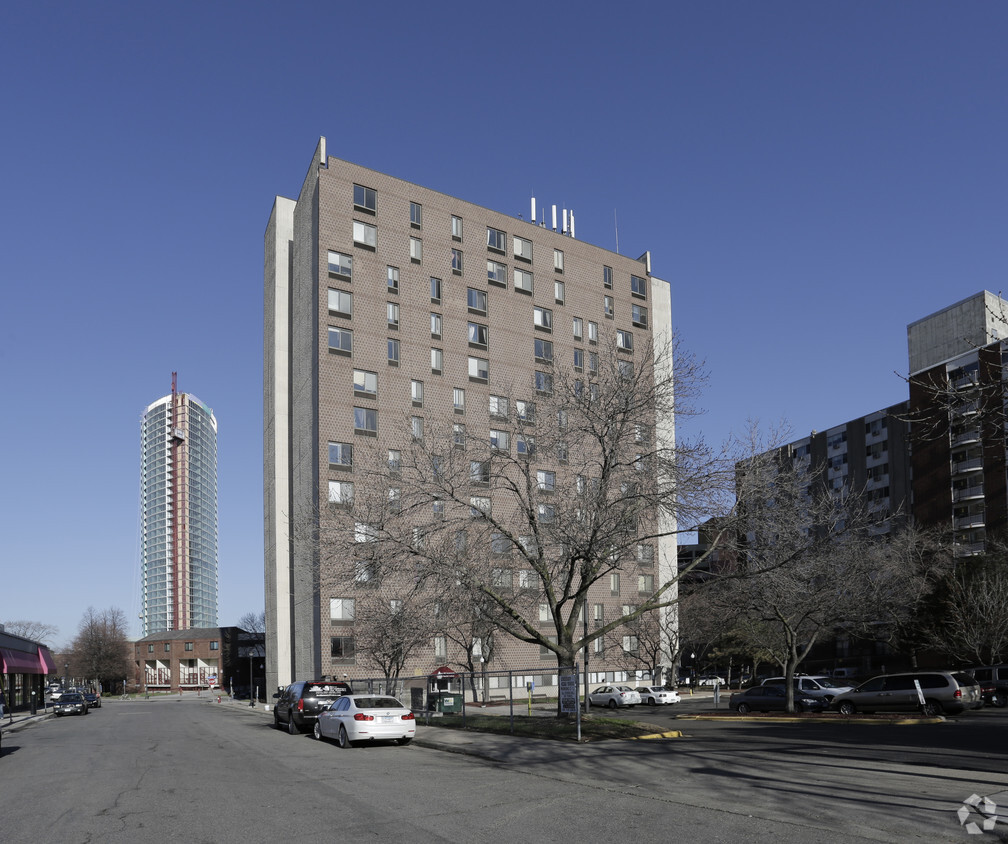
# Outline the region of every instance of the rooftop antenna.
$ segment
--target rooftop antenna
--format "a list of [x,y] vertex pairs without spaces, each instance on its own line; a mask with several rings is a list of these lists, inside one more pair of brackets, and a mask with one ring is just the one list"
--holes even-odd
[[615,230],[616,248],[615,250],[618,255],[619,253],[618,225],[617,212],[614,207],[614,224]]

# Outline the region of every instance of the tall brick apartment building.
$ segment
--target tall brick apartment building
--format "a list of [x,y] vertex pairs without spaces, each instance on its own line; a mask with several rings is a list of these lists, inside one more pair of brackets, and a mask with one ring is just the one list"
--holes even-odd
[[[317,503],[338,501],[362,481],[351,454],[384,439],[411,414],[425,426],[460,424],[486,438],[493,396],[533,393],[547,356],[552,367],[583,365],[603,331],[615,337],[629,357],[671,332],[670,285],[651,276],[649,254],[635,260],[574,238],[573,215],[546,212],[539,222],[503,214],[327,155],[322,137],[296,200],[276,196],[265,234],[264,370],[265,576],[267,624],[267,682],[271,687],[304,678],[334,675],[375,676],[376,668],[359,664],[354,654],[353,582],[338,582],[304,536],[326,510]],[[540,664],[540,648],[513,639],[496,647],[511,666]],[[616,608],[638,601],[636,580],[624,593],[608,580],[591,600]],[[669,536],[657,542],[655,581],[675,571],[675,539]],[[406,670],[423,673],[449,661],[433,639],[429,649],[412,660]],[[605,669],[604,655],[595,662],[595,671]]]

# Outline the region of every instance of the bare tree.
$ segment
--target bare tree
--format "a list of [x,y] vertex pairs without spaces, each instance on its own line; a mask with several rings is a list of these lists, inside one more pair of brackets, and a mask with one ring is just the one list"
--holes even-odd
[[266,633],[266,621],[265,610],[261,611],[250,611],[241,616],[238,622],[237,626],[249,633]]
[[960,560],[955,573],[946,580],[942,611],[933,627],[933,645],[956,660],[984,664],[1000,663],[1008,656],[1008,553],[1000,546],[982,557]]
[[51,646],[53,638],[58,634],[58,626],[42,622],[29,620],[11,620],[3,622],[5,632]]
[[71,644],[70,657],[71,671],[73,675],[103,684],[107,688],[112,688],[118,681],[123,680],[131,674],[130,646],[125,612],[118,608],[110,608],[99,612],[90,606],[82,618],[77,635]]
[[[629,351],[626,339],[601,338],[582,372],[544,365],[529,389],[491,397],[488,434],[476,425],[439,428],[417,419],[406,420],[407,434],[393,443],[394,458],[381,451],[354,455],[354,488],[339,490],[330,510],[318,518],[317,537],[322,565],[360,583],[390,581],[431,595],[459,592],[503,633],[554,652],[560,673],[571,672],[579,650],[646,613],[675,605],[679,575],[673,554],[662,554],[662,541],[678,532],[678,524],[696,524],[707,514],[731,509],[731,466],[700,442],[675,441],[670,420],[688,415],[703,374],[698,363],[671,343],[656,353],[648,346]],[[584,633],[579,617],[590,595],[599,594],[602,581],[623,577],[638,587],[634,606]]]
[[356,622],[355,650],[359,663],[370,664],[379,669],[390,684],[396,681],[410,658],[421,648],[429,644],[433,630],[431,606],[415,592],[406,593],[395,592],[405,597],[389,598],[380,588],[360,593],[356,601]]

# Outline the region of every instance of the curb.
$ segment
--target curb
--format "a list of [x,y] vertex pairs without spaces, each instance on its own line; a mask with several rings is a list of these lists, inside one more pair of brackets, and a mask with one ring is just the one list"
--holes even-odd
[[850,719],[840,717],[828,720],[816,719],[794,716],[764,716],[754,717],[727,713],[723,715],[682,715],[676,716],[676,720],[719,721],[744,721],[748,722],[808,724],[885,725],[908,726],[914,725],[947,723],[947,719],[943,716],[937,716],[930,718],[907,718],[898,720],[875,718]]
[[652,740],[659,739],[680,738],[684,737],[684,733],[679,730],[669,730],[664,732],[632,737],[625,739],[629,741]]

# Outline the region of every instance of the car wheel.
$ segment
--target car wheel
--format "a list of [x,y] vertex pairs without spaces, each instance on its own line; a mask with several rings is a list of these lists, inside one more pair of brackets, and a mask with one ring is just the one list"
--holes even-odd
[[412,737],[403,737],[398,740],[398,743],[402,746],[409,745],[412,740]]
[[849,701],[844,701],[839,704],[838,710],[841,715],[848,716],[855,714],[856,710],[855,706]]
[[617,707],[617,703],[615,699],[610,699],[607,704],[610,709],[616,709]]
[[345,728],[341,723],[338,736],[338,743],[340,748],[347,749],[352,746]]
[[323,737],[321,729],[320,722],[316,720],[313,730],[313,735],[316,740],[322,741],[324,737]]
[[943,709],[940,703],[934,700],[926,700],[922,708],[923,714],[927,717],[936,717],[943,714]]
[[991,705],[1001,708],[1005,707],[1008,702],[1008,694],[1004,691],[994,691],[991,696]]
[[647,701],[648,704],[653,706],[656,705],[656,701],[655,701],[654,697],[649,697]]
[[288,727],[288,733],[293,736],[298,735],[299,731],[292,714],[288,715],[287,729]]
[[748,714],[751,710],[749,704],[742,702],[744,703],[739,703],[736,707],[736,711],[741,715]]

